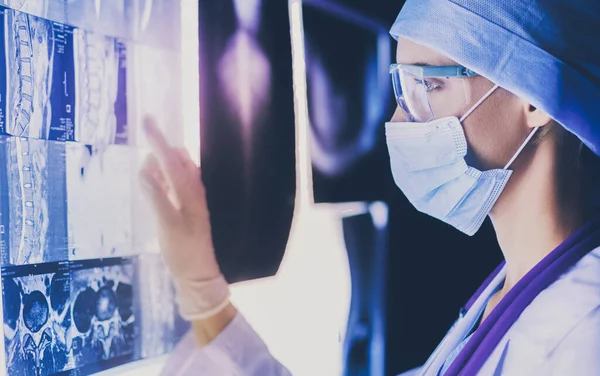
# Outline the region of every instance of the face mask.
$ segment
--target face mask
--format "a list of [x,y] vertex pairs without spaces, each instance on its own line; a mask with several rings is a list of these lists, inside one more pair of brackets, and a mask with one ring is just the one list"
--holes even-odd
[[460,119],[456,117],[447,117],[424,123],[402,122],[386,122],[386,137],[394,181],[417,210],[443,221],[470,236],[476,233],[481,226],[496,201],[502,192],[512,172],[508,168],[527,144],[538,128],[534,128],[522,145],[503,169],[480,171],[467,165],[464,158],[467,153],[467,144],[461,123],[482,102],[499,86],[495,86],[487,93]]

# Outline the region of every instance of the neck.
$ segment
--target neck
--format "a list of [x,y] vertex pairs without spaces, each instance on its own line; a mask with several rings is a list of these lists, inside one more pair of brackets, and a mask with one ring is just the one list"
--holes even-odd
[[[506,261],[507,275],[502,295],[508,291],[530,270],[586,221],[586,212],[582,203],[578,181],[577,172],[560,165],[555,146],[550,141],[539,145],[526,149],[515,163],[513,174],[503,193],[494,206],[494,210],[490,214],[497,236],[498,241]],[[575,176],[565,176],[565,171],[570,174]]]

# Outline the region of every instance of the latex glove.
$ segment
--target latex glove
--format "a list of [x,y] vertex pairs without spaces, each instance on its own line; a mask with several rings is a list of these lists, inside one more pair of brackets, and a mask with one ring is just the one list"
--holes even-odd
[[219,312],[229,304],[229,287],[221,273],[216,258],[212,241],[210,221],[204,186],[201,179],[200,168],[194,163],[185,149],[178,149],[170,146],[152,119],[147,117],[143,126],[154,152],[147,157],[140,172],[140,177],[157,214],[158,222],[158,239],[166,263],[174,279],[177,303],[182,317],[190,321],[206,319]]

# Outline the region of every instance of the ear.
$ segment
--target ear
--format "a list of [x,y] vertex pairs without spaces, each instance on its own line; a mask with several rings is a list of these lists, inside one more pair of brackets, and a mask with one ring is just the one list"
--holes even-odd
[[550,116],[541,110],[530,104],[526,104],[525,113],[526,122],[529,128],[541,127],[545,126],[551,123],[554,120]]

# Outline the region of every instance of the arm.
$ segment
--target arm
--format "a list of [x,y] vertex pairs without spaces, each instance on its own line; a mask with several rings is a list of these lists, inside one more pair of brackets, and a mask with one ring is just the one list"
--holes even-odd
[[[288,376],[292,374],[270,354],[265,344],[246,321],[240,313],[236,313],[232,320],[224,327],[220,333],[207,344],[202,347],[198,345],[198,323],[193,323],[193,329],[185,336],[172,353],[163,370],[162,375],[177,375],[181,376],[202,375],[278,376]],[[204,322],[199,330],[201,335],[205,340],[207,333],[218,328],[209,328]]]
[[212,243],[210,220],[204,187],[199,169],[184,150],[172,148],[151,119],[147,119],[145,127],[147,138],[155,151],[147,159],[140,173],[140,177],[156,213],[158,221],[157,231],[162,253],[166,264],[174,281],[177,305],[181,316],[192,323],[192,329],[177,346],[163,371],[165,375],[236,375],[278,376],[290,374],[269,352],[265,344],[229,301],[229,287],[219,268]]

